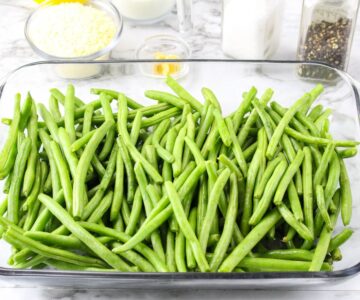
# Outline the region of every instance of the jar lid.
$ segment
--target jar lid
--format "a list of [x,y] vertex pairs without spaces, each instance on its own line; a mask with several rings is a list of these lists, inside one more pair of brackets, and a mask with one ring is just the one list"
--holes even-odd
[[175,78],[179,78],[184,76],[189,72],[189,67],[187,63],[178,60],[188,59],[191,55],[191,51],[189,46],[183,39],[170,35],[155,35],[157,36],[152,36],[146,39],[143,44],[139,46],[136,52],[136,59],[143,60],[159,60],[159,62],[153,63],[144,63],[140,65],[141,70],[144,75],[157,78],[165,78],[168,74]]

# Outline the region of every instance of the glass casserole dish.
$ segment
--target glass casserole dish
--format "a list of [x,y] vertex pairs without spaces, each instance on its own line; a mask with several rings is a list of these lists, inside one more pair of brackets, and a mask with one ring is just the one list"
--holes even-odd
[[[360,165],[359,156],[346,160],[352,188],[353,200],[353,218],[350,225],[354,232],[351,240],[342,246],[343,260],[334,264],[334,272],[275,272],[239,273],[111,273],[46,270],[32,270],[14,269],[7,266],[6,259],[10,253],[10,248],[4,241],[0,240],[0,284],[67,286],[85,287],[148,288],[202,288],[241,288],[275,286],[293,286],[323,283],[329,281],[337,282],[360,272],[360,254],[357,259],[354,249],[360,249],[359,215],[360,208],[357,204],[360,194],[356,188],[360,183]],[[260,92],[270,87],[275,91],[274,99],[284,106],[289,106],[300,96],[311,89],[317,82],[305,80],[297,75],[298,69],[304,62],[277,61],[192,60],[178,61],[189,67],[189,74],[179,81],[196,97],[201,100],[201,87],[206,86],[213,88],[222,105],[225,116],[236,108],[243,92],[255,85]],[[144,65],[153,65],[159,61],[128,61],[78,62],[70,61],[81,69],[81,64],[95,64],[101,66],[104,71],[101,75],[85,80],[73,81],[79,98],[90,100],[89,91],[92,87],[122,90],[129,96],[144,104],[149,104],[151,100],[145,99],[143,92],[147,89],[162,89],[166,86],[161,79],[147,77],[142,74],[141,69]],[[316,103],[333,109],[331,129],[334,139],[360,140],[359,105],[359,93],[354,81],[347,73],[333,69],[325,65],[305,63],[337,73],[337,81],[323,83],[326,89]],[[55,87],[63,90],[69,82],[53,74],[53,67],[67,62],[48,61],[34,63],[23,66],[8,75],[0,87],[0,118],[11,117],[13,108],[12,100],[15,93],[19,92],[23,94],[30,91],[36,102],[47,103],[48,89]],[[6,125],[0,123],[0,148],[3,144],[8,130]],[[4,199],[4,195],[0,193],[0,198]],[[4,183],[0,182],[1,191]]]

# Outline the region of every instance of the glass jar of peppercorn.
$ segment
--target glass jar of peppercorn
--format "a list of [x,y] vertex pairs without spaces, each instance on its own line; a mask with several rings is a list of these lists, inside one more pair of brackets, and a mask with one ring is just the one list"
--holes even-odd
[[[303,8],[301,22],[300,37],[298,45],[297,57],[299,60],[321,62],[328,64],[337,69],[346,70],[348,64],[353,36],[359,4],[359,0],[303,0]],[[304,77],[308,77],[316,79],[332,80],[336,73],[328,69],[304,64],[299,69],[299,74]]]

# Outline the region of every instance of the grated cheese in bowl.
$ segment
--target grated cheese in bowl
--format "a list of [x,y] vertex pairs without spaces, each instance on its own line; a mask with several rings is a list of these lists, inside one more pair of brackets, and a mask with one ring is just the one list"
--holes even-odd
[[32,41],[37,47],[48,54],[59,57],[79,57],[92,54],[104,48],[110,44],[116,33],[117,28],[111,17],[105,12],[97,8],[73,2],[75,3],[64,3],[52,6],[47,6],[39,10],[36,16],[32,21],[29,30],[29,34]]

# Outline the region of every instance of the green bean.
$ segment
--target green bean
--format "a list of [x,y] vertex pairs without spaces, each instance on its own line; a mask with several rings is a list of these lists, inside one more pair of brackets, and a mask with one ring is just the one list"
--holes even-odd
[[277,146],[284,131],[295,114],[304,104],[304,103],[308,102],[310,98],[310,94],[306,94],[298,100],[288,109],[284,115],[276,128],[270,141],[266,153],[266,155],[268,159],[272,159],[274,157],[276,150]]
[[[117,231],[117,230],[100,225],[92,223],[86,222],[78,222],[79,225],[89,231],[99,234],[115,238],[121,242],[126,243],[130,238],[130,236],[122,232]],[[150,248],[144,244],[140,243],[134,247],[135,250],[143,255],[155,268],[159,272],[167,272],[168,270],[166,266],[159,258],[156,252],[155,252]],[[117,253],[116,247],[111,251]]]
[[287,189],[287,193],[291,209],[296,219],[297,220],[302,222],[304,220],[304,216],[301,204],[294,182],[291,180]]
[[317,202],[317,206],[319,210],[319,212],[323,219],[325,223],[327,228],[329,231],[333,230],[332,225],[329,214],[328,214],[325,202],[324,191],[322,186],[321,185],[317,185],[316,187],[315,185],[316,198]]
[[326,208],[328,208],[330,203],[332,202],[333,195],[334,195],[337,189],[339,181],[340,175],[340,165],[339,160],[337,154],[333,151],[329,166],[328,175],[328,179],[326,183],[325,190],[325,198]]
[[176,267],[178,272],[187,272],[187,269],[185,259],[185,238],[183,233],[182,232],[178,232],[177,234],[176,232],[175,243],[175,259]]
[[[106,136],[105,141],[102,148],[100,153],[99,154],[99,158],[101,161],[105,160],[111,152],[115,139],[115,128],[111,128],[108,132]],[[103,110],[104,111],[105,121],[109,120],[111,121],[115,121],[113,116],[111,107],[106,95],[104,94],[100,94],[100,99]]]
[[52,95],[50,95],[48,103],[49,103],[49,108],[50,112],[55,120],[55,122],[59,122],[62,118],[61,113],[59,109],[59,104],[57,98],[56,98]]
[[197,133],[195,141],[198,147],[200,148],[202,147],[207,136],[209,130],[212,125],[214,117],[213,113],[214,109],[214,107],[215,106],[211,105],[209,106],[204,119],[203,122],[201,122],[199,129]]
[[169,272],[176,272],[175,253],[175,240],[174,233],[170,230],[167,231],[166,240],[166,264],[169,270]]
[[348,158],[353,157],[357,155],[357,151],[358,152],[356,147],[352,148],[350,148],[342,150],[336,150],[339,157],[340,158]]
[[76,139],[75,129],[74,122],[74,112],[75,108],[74,93],[74,86],[70,83],[67,88],[67,89],[64,102],[64,106],[65,110],[64,119],[65,128],[67,132],[69,135],[71,142],[74,142]]
[[95,223],[99,221],[108,210],[110,207],[112,202],[113,196],[113,192],[111,191],[109,191],[104,197],[98,206],[97,206],[88,219],[89,222],[93,222]]
[[230,176],[231,172],[229,169],[225,169],[219,176],[216,181],[212,189],[210,194],[206,212],[205,217],[203,221],[202,228],[199,239],[200,240],[201,248],[205,253],[206,251],[207,245],[210,232],[211,225],[216,212],[216,208],[217,208],[221,193],[225,186]]
[[304,158],[304,154],[302,150],[298,151],[295,158],[290,164],[287,168],[281,179],[281,180],[278,185],[273,201],[275,205],[277,205],[281,204],[285,193],[293,177],[300,167]]
[[51,246],[57,245],[61,245],[61,247],[69,249],[81,249],[83,250],[85,248],[83,244],[76,237],[60,235],[46,232],[38,231],[34,231],[30,232],[25,232],[24,234],[25,236],[42,243]]
[[[313,259],[309,268],[309,271],[312,272],[316,271],[320,271],[321,267],[321,263],[322,264],[328,251],[332,233],[332,230],[329,231],[327,227],[323,227],[314,253]],[[331,223],[332,227],[334,227],[336,223],[340,210],[338,204],[338,208],[336,212],[330,216]],[[339,193],[338,193],[334,196],[336,197],[335,202],[339,204]]]
[[202,107],[203,107],[201,103],[197,100],[189,93],[175,80],[170,76],[167,76],[166,80],[165,81],[168,86],[183,100],[187,102],[189,104],[196,110],[200,112],[201,112]]
[[236,221],[237,212],[238,208],[238,185],[236,176],[233,173],[230,177],[230,197],[226,215],[225,220],[223,231],[214,251],[214,255],[211,260],[210,265],[210,270],[214,272],[216,271],[224,259],[227,250],[229,246],[233,235],[234,225]]
[[213,112],[217,129],[221,139],[225,145],[225,146],[229,147],[232,143],[232,139],[231,139],[229,131],[223,118],[220,111],[219,110],[215,108],[214,112]]
[[342,231],[331,239],[329,245],[328,252],[331,252],[338,248],[343,244],[352,236],[353,232],[353,230],[348,228],[344,228]]
[[[46,208],[45,208],[39,213],[38,217],[31,228],[30,231],[42,231],[45,227],[46,223],[47,224],[51,217],[52,216],[50,211]],[[60,190],[57,194],[52,201],[53,201],[62,205],[65,200],[63,190]]]
[[220,113],[222,112],[220,103],[219,102],[217,98],[213,92],[213,91],[208,88],[205,87],[201,89],[202,94],[205,100],[212,104],[214,107],[220,111]]
[[278,156],[269,162],[259,183],[255,188],[254,194],[254,198],[261,199],[262,196],[265,189],[266,185],[273,173],[278,164],[282,161],[284,156],[281,154],[278,155]]
[[324,86],[321,84],[317,84],[310,92],[310,101],[299,110],[305,115],[307,114],[311,106],[322,92],[324,91]]
[[135,193],[133,205],[129,219],[129,221],[126,227],[125,233],[131,236],[135,233],[136,229],[137,226],[139,221],[140,215],[142,208],[143,203],[140,191],[140,189],[138,188]]
[[70,215],[57,203],[53,202],[51,198],[43,194],[39,194],[39,199],[51,212],[60,222],[80,240],[96,254],[100,258],[107,262],[111,266],[116,269],[122,271],[131,271],[131,269],[124,261],[109,250],[103,245],[92,235],[86,230],[74,221]]
[[182,161],[184,145],[187,127],[182,127],[184,128],[181,128],[175,141],[173,152],[174,162],[172,163],[173,173],[174,177],[178,177],[182,170]]
[[[241,146],[244,146],[244,142],[245,142],[249,134],[250,130],[253,126],[258,118],[258,114],[256,110],[253,110],[250,114],[248,118],[242,128],[240,128],[238,136],[239,142]],[[270,100],[273,94],[273,90],[271,89],[267,89],[263,94],[260,100],[260,103],[265,106]]]
[[122,203],[124,199],[124,164],[120,148],[117,152],[116,161],[116,171],[114,194],[110,212],[110,219],[111,221],[115,221],[118,217]]
[[222,153],[219,157],[219,161],[224,165],[231,170],[231,172],[235,173],[237,178],[240,180],[241,179],[243,179],[243,176],[240,170],[233,161],[223,154]]
[[332,140],[323,138],[315,137],[308,135],[304,135],[289,127],[285,127],[285,133],[299,141],[309,144],[318,145],[325,145],[325,146],[332,143],[337,147],[354,147],[360,144],[356,141],[352,141]]
[[185,142],[189,148],[195,160],[196,164],[204,164],[205,162],[205,161],[202,156],[200,151],[195,142],[186,136],[184,139]]
[[313,233],[302,223],[296,220],[296,219],[289,209],[287,207],[285,204],[281,204],[277,206],[277,207],[281,215],[288,224],[295,229],[298,234],[306,240],[310,242],[312,242],[314,239]]
[[27,197],[25,201],[22,206],[22,209],[26,211],[30,208],[37,199],[37,197],[40,192],[41,186],[41,182],[42,176],[45,176],[41,172],[40,161],[38,161],[36,165],[35,177],[35,181],[33,185],[32,189],[30,193]]
[[[194,120],[192,113],[189,113],[186,117],[186,124],[187,128],[186,135],[187,138],[192,141],[193,147],[196,147],[192,150],[196,149],[198,150],[197,153],[201,154],[200,151],[199,147],[196,145],[195,141],[196,129],[196,125],[195,123],[196,119]],[[189,145],[188,144],[186,148],[185,146],[183,157],[183,168],[187,165],[190,160],[190,152],[192,152]]]
[[201,152],[201,153],[205,159],[211,151],[215,149],[214,145],[218,145],[222,146],[218,142],[219,137],[219,133],[217,128],[215,125],[217,124],[213,124],[202,147]]
[[31,139],[31,152],[30,152],[24,177],[23,185],[22,190],[23,195],[28,196],[30,193],[34,183],[35,179],[35,171],[38,158],[38,144],[37,146],[38,136],[37,115],[35,103],[32,102],[31,111],[31,115],[28,124],[27,131],[28,129],[28,134]]
[[19,216],[20,194],[21,186],[23,179],[27,161],[31,150],[31,139],[26,137],[20,145],[18,153],[14,165],[13,175],[8,196],[8,216],[9,220],[13,222],[14,224],[18,224],[19,220]]
[[33,100],[30,93],[27,93],[27,95],[25,99],[25,103],[22,105],[21,112],[21,116],[19,126],[19,130],[22,131],[27,127],[27,125],[32,113],[32,108]]
[[76,169],[78,164],[78,158],[75,153],[71,150],[71,142],[70,138],[68,134],[64,128],[59,128],[58,133],[61,148],[65,158],[68,164],[72,177],[74,178],[76,173]]
[[96,259],[75,254],[71,252],[64,250],[49,247],[18,233],[13,228],[9,228],[7,232],[4,235],[4,239],[11,244],[24,248],[28,248],[37,253],[41,255],[49,258],[58,259],[71,263],[82,266],[91,266],[100,267],[105,266],[100,260]]
[[166,103],[179,108],[182,109],[183,109],[186,102],[182,99],[169,93],[160,91],[152,90],[148,90],[144,93],[147,98],[148,98],[159,101],[160,102]]
[[270,141],[273,134],[273,129],[272,125],[270,121],[270,117],[267,114],[264,108],[261,104],[258,99],[254,99],[252,102],[253,106],[254,104],[255,109],[257,112],[264,127],[269,141]]
[[232,140],[233,150],[236,160],[241,170],[244,177],[246,177],[248,169],[244,154],[238,141],[236,135],[235,131],[233,127],[232,122],[230,119],[226,119],[226,123],[229,133],[231,140]]
[[136,185],[135,184],[135,176],[133,168],[133,164],[130,158],[130,156],[126,146],[123,141],[124,140],[120,137],[119,137],[117,142],[121,156],[124,163],[125,168],[127,177],[127,200],[130,204],[132,202],[134,197]]
[[332,113],[332,110],[329,108],[327,109],[323,112],[321,114],[314,122],[318,129],[320,130],[322,126],[322,125]]
[[88,104],[85,109],[83,117],[83,132],[82,130],[83,136],[91,131],[92,125],[92,119],[94,111],[94,106],[90,104]]
[[10,172],[8,176],[7,175],[6,180],[4,184],[3,191],[4,194],[8,194],[9,192],[10,187],[12,179],[12,172]]
[[[129,241],[121,247],[120,247],[119,251],[124,251],[128,250],[132,248],[147,237],[147,236],[162,224],[170,217],[172,213],[172,209],[171,205],[168,205],[170,201],[168,197],[163,197],[159,202],[157,206],[153,210],[151,214],[147,219],[147,220]],[[182,199],[190,192],[197,183],[199,179],[206,169],[204,165],[198,165],[191,173],[190,175],[187,173],[184,181],[180,181],[180,177],[178,177],[179,180],[174,182],[176,190],[179,190],[179,194]]]
[[[41,204],[36,197],[36,200],[30,207],[27,214],[26,215],[25,224],[24,222],[23,229],[26,231],[30,230],[38,216]],[[19,223],[20,225],[20,222]]]
[[314,232],[313,205],[313,190],[312,167],[312,156],[309,148],[304,146],[303,150],[304,154],[303,171],[303,200],[304,218],[306,226],[310,229],[311,232]]
[[46,126],[50,133],[52,138],[57,142],[59,142],[58,133],[58,128],[57,124],[52,117],[50,113],[42,103],[39,103],[38,105],[38,109],[42,118],[44,119]]
[[231,272],[245,257],[256,245],[266,234],[270,228],[274,226],[281,218],[281,216],[278,211],[273,210],[259,222],[244,238],[232,251],[222,263],[217,271],[222,272]]
[[313,122],[321,115],[323,110],[323,106],[320,104],[317,105],[311,109],[312,110],[308,113],[307,117],[308,115],[309,120],[313,121]]
[[0,179],[4,179],[8,175],[12,169],[14,165],[17,152],[17,139],[19,128],[20,121],[21,117],[20,108],[20,101],[21,97],[20,94],[16,94],[15,98],[14,111],[13,121],[12,122],[9,130],[8,137],[5,142],[0,154]]
[[138,111],[136,114],[136,115],[132,124],[131,132],[130,133],[130,137],[131,141],[135,146],[136,144],[140,133],[141,123],[143,115],[141,111]]
[[[166,190],[170,200],[177,221],[180,227],[182,233],[191,245],[192,250],[196,261],[201,271],[205,272],[209,270],[209,266],[206,260],[206,258],[199,241],[196,236],[190,224],[187,219],[186,215],[183,209],[179,195],[173,183],[168,180],[165,184]],[[179,235],[181,233],[178,233],[177,240]],[[178,269],[179,269],[178,263],[177,265]]]
[[140,161],[145,170],[148,174],[155,182],[160,183],[163,181],[162,176],[158,172],[141,154],[131,142],[130,137],[127,131],[127,117],[128,113],[127,106],[127,102],[125,96],[119,93],[119,102],[118,100],[119,108],[118,127],[119,133],[128,149],[130,154],[135,161]]
[[[140,255],[135,252],[135,251],[130,250],[126,252],[119,253],[119,255],[123,257],[130,262],[139,268],[140,271],[145,272],[153,272],[157,271],[155,269],[149,261],[144,258]],[[112,244],[116,247],[122,244],[116,242],[116,243]]]
[[[283,134],[282,138],[281,139],[281,144],[289,161],[291,162],[295,159],[296,155],[294,148],[290,139],[286,134]],[[303,195],[302,177],[301,172],[298,170],[295,175],[295,184],[297,192],[301,195],[302,193]],[[299,151],[300,149],[296,150]]]
[[258,142],[255,142],[245,149],[243,153],[244,153],[244,157],[246,161],[251,160],[257,148]]
[[[197,265],[196,262],[191,245],[191,243],[187,238],[185,247],[186,253],[186,259],[187,267],[190,269],[195,269]],[[197,223],[196,225],[197,217],[197,209],[195,206],[191,211],[189,215],[189,223],[194,234],[196,235],[196,231]]]
[[61,151],[57,143],[51,140],[50,144],[51,150],[54,156],[54,158],[57,169],[59,175],[62,188],[64,192],[64,194],[66,205],[68,211],[72,211],[71,210],[73,206],[73,191],[71,182],[70,175],[67,165],[64,159]]
[[[267,258],[244,258],[239,264],[240,267],[248,270],[249,271],[255,270],[265,272],[295,272],[293,271],[301,272],[308,271],[311,263],[307,261],[299,261],[291,260],[293,261],[279,259]],[[331,271],[331,265],[324,263],[320,265],[322,271]]]
[[143,119],[141,124],[141,128],[144,128],[152,126],[157,124],[164,120],[174,117],[179,115],[180,111],[178,108],[174,107],[169,109],[168,109],[158,113],[158,114],[155,115],[146,119]]
[[[59,101],[57,102],[59,102],[64,105],[65,103],[65,97],[58,89],[54,88],[53,87],[50,91],[51,95]],[[81,107],[85,106],[85,104],[82,100],[75,96],[74,98],[74,102],[76,107]]]
[[331,144],[328,144],[323,154],[321,159],[320,164],[317,169],[314,176],[314,186],[316,186],[320,184],[322,179],[324,176],[328,167],[330,160],[335,148],[335,145]]
[[108,131],[114,126],[114,121],[106,121],[103,125],[97,129],[95,133],[85,148],[83,153],[80,158],[78,165],[76,169],[76,175],[74,179],[73,190],[73,216],[76,218],[81,218],[84,208],[86,204],[84,196],[85,190],[85,183],[87,171],[89,167],[91,160],[97,148],[101,141],[105,136]]
[[[144,171],[141,165],[142,164],[137,163],[134,168],[135,173],[137,181],[138,181],[141,195],[145,210],[146,216],[150,215],[153,208],[153,206],[150,198],[146,190],[148,183],[145,172]],[[151,235],[151,241],[154,249],[162,260],[165,261],[165,254],[162,245],[162,243],[160,235],[158,231],[154,231]]]
[[352,211],[352,199],[350,183],[346,168],[344,162],[341,158],[340,161],[340,187],[341,209],[341,215],[344,226],[350,225],[349,224],[351,219]]
[[[319,136],[319,131],[314,124],[298,111],[297,111],[294,116],[289,122],[290,126],[294,127],[297,131],[305,135],[309,135],[310,134],[307,128],[306,129],[307,126],[302,123],[305,122],[311,128],[312,132],[315,136]],[[281,117],[285,116],[283,115],[289,110],[283,107],[279,104],[275,102],[271,102],[271,108],[274,109]],[[300,118],[303,122],[298,121]]]
[[254,225],[258,224],[268,209],[270,205],[274,195],[286,171],[287,166],[287,162],[283,159],[282,159],[275,169],[266,186],[263,194],[256,209],[254,211],[249,221],[249,224]]
[[171,123],[169,119],[166,119],[159,124],[154,132],[152,140],[153,143],[159,156],[167,162],[172,163],[174,160],[174,156],[160,145],[160,139],[164,136],[165,132],[169,129]]
[[[70,145],[71,152],[75,152],[79,150],[85,146],[89,141],[96,131],[96,129],[93,130],[88,132],[71,144],[71,139],[70,142],[71,147]],[[61,141],[60,142],[61,144]]]
[[[95,194],[86,205],[83,210],[81,216],[82,220],[87,220],[89,217],[103,200],[103,196],[111,181],[116,167],[116,160],[117,156],[118,148],[116,145],[112,150],[108,164],[104,175],[102,179],[101,180],[99,188],[96,192]],[[79,161],[79,165],[80,167],[80,163]]]
[[247,174],[247,180],[246,184],[245,197],[243,203],[242,210],[243,212],[241,220],[241,231],[243,234],[247,234],[249,230],[249,222],[253,209],[252,205],[253,199],[253,192],[258,171],[261,158],[264,154],[266,150],[267,142],[266,134],[263,128],[258,131],[258,146],[254,156],[249,166]]
[[[96,94],[98,95],[102,93],[103,93],[109,96],[113,99],[118,99],[118,96],[119,92],[107,89],[92,88],[90,91],[92,94]],[[126,96],[127,103],[130,108],[135,109],[139,109],[143,108],[143,106],[132,99]]]
[[251,103],[255,96],[256,96],[257,90],[255,87],[251,87],[250,89],[243,98],[243,100],[238,108],[235,112],[232,118],[233,122],[233,127],[235,132],[238,132],[238,130],[240,126],[244,119],[245,114],[250,110]]
[[306,261],[312,261],[313,257],[313,252],[309,251],[310,250],[298,249],[281,249],[277,250],[271,250],[265,253],[259,255],[262,257],[266,258],[281,259],[285,260]]

